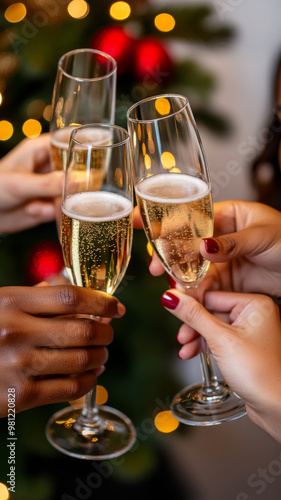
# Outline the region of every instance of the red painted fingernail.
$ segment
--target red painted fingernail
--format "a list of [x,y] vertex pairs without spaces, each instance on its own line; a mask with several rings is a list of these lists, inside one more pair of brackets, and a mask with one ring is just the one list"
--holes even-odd
[[161,304],[166,308],[173,310],[176,308],[179,302],[179,298],[173,294],[169,292],[165,292],[161,298]]
[[219,246],[217,242],[214,239],[210,238],[204,238],[203,240],[204,242],[206,251],[211,254],[218,253],[219,251]]
[[176,281],[168,274],[167,273],[166,277],[169,284],[170,288],[176,288]]

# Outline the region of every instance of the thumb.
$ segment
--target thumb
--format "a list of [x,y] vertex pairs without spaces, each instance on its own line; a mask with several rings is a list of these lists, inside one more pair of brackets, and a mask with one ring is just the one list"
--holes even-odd
[[261,225],[253,227],[247,228],[237,232],[214,238],[203,238],[200,245],[200,252],[205,258],[213,262],[226,262],[239,257],[254,256],[259,255],[270,247],[274,234],[264,226]]
[[212,342],[213,340],[217,342],[221,336],[225,337],[229,325],[207,311],[203,305],[199,303],[196,299],[179,291],[180,290],[171,289],[173,290],[166,291],[161,298],[161,304],[175,316],[204,337],[211,349]]

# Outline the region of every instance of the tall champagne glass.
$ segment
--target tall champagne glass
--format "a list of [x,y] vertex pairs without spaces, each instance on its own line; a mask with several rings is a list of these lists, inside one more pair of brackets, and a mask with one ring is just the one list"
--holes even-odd
[[[54,86],[52,104],[52,116],[50,124],[51,144],[51,162],[54,170],[65,170],[70,136],[72,130],[80,125],[92,123],[114,123],[116,95],[116,83],[117,65],[114,59],[106,53],[92,49],[79,49],[67,53],[59,60],[56,78]],[[102,130],[97,132],[96,145],[105,145],[107,141],[107,136]]]
[[[213,236],[213,214],[211,188],[207,164],[198,131],[187,99],[180,95],[171,94],[148,98],[132,106],[127,112],[129,134],[133,156],[133,165],[136,196],[146,235],[168,274],[185,289],[196,288],[206,274],[209,264],[199,252],[201,238]],[[234,419],[245,414],[244,402],[230,389],[224,381],[219,381],[214,372],[212,365],[213,361],[206,345],[205,352],[200,354],[203,379],[202,383],[185,388],[176,395],[171,406],[174,416],[183,423],[194,425],[211,425]]]
[[[74,130],[71,135],[63,195],[61,240],[66,270],[72,284],[113,294],[122,280],[130,260],[133,230],[132,226],[133,192],[128,133],[122,128],[106,124],[94,124],[80,127]],[[124,453],[134,444],[136,434],[132,422],[118,410],[105,406],[98,406],[95,402],[95,387],[86,397],[84,406],[70,406],[54,414],[47,426],[47,436],[52,445],[64,453],[77,458],[102,460],[115,457]],[[97,133],[107,133],[110,144],[103,146],[96,146],[96,137]]]
[[[59,60],[56,78],[53,91],[52,108],[52,113],[50,125],[51,149],[51,163],[53,170],[65,170],[66,166],[70,135],[73,129],[81,125],[92,123],[114,123],[116,98],[116,85],[117,65],[115,60],[107,54],[93,49],[79,49],[64,54]],[[95,139],[96,145],[106,145],[108,141],[108,130],[97,130]],[[57,197],[54,201],[58,234],[60,234],[61,212],[61,197]],[[66,270],[63,269],[60,279],[67,280]]]

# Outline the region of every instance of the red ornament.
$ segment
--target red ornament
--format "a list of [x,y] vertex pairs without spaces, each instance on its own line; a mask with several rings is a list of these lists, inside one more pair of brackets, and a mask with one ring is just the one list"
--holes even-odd
[[91,48],[100,50],[108,54],[114,58],[117,63],[118,75],[121,76],[127,73],[131,66],[133,55],[133,50],[135,41],[126,31],[122,26],[115,25],[111,25],[102,28],[96,32],[91,41]]
[[139,83],[150,86],[159,87],[166,83],[172,76],[174,68],[174,64],[167,50],[159,40],[154,38],[144,38],[139,40],[135,47],[134,56],[134,72],[135,80]]
[[39,283],[47,278],[52,275],[58,274],[62,270],[64,265],[62,253],[59,243],[51,241],[42,242],[34,246],[31,251],[28,259],[27,266],[27,276],[28,282],[32,285]]

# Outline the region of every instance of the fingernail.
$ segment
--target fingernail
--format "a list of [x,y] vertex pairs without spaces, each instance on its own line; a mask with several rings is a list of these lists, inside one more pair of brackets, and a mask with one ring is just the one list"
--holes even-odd
[[122,303],[118,302],[117,308],[118,314],[119,316],[123,316],[126,312],[126,308],[125,307]]
[[100,376],[105,370],[105,366],[103,364],[102,366],[94,370],[96,376]]
[[161,303],[165,308],[173,310],[176,309],[177,306],[179,302],[179,298],[170,292],[166,292],[162,295],[161,299]]
[[206,251],[211,254],[218,253],[219,251],[219,246],[217,242],[214,239],[210,238],[204,238],[203,240],[204,242]]
[[179,359],[183,359],[181,355],[181,351],[182,350],[178,351],[178,355]]
[[170,288],[176,288],[176,281],[168,274],[167,273],[166,277],[169,284]]
[[176,339],[178,343],[182,343],[180,339],[181,339],[181,335],[180,331],[177,335]]

